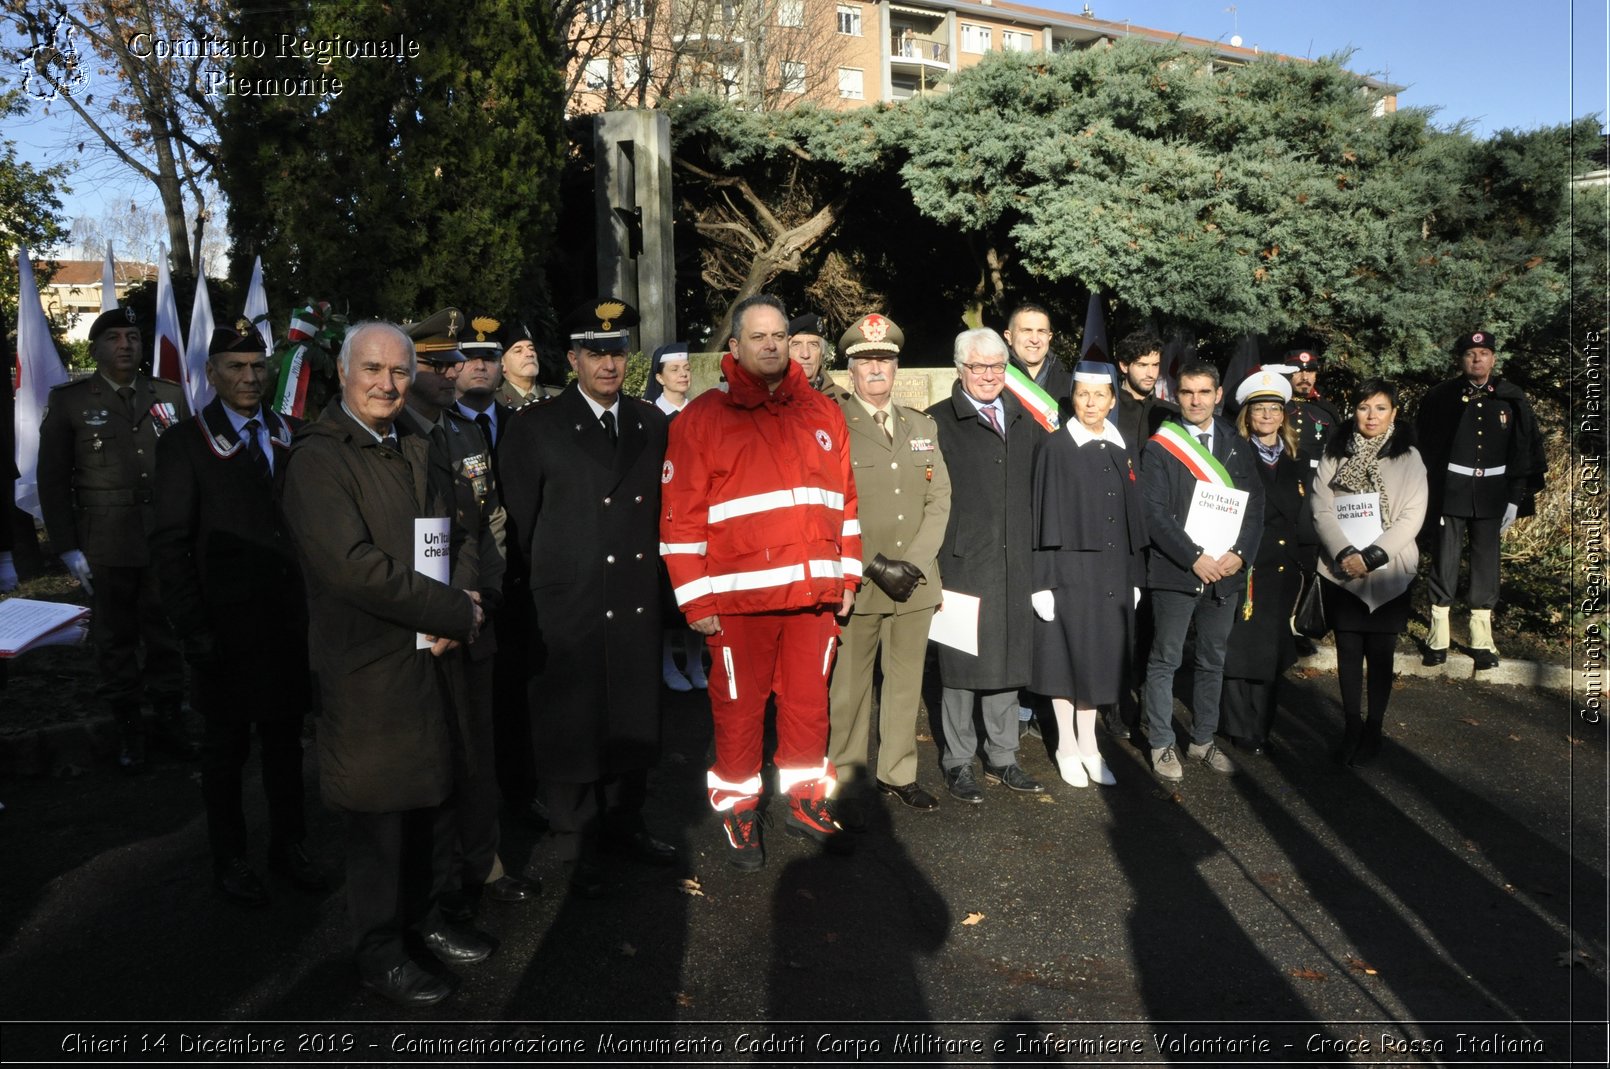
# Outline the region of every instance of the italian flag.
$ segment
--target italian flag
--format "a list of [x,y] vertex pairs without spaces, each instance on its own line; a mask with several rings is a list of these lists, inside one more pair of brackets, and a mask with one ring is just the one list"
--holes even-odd
[[1058,428],[1060,420],[1057,403],[1050,395],[1017,366],[1008,362],[1006,374],[1006,388],[1013,393],[1033,418],[1047,431],[1054,431]]
[[318,334],[320,327],[319,317],[312,306],[304,306],[293,313],[289,334],[289,339],[294,342],[308,341]]
[[1169,422],[1164,424],[1152,438],[1188,469],[1197,480],[1233,489],[1233,483],[1226,469],[1186,428],[1176,423]]
[[302,416],[305,404],[308,380],[307,355],[307,346],[302,344],[296,346],[283,360],[275,392],[273,407],[278,413],[298,418]]

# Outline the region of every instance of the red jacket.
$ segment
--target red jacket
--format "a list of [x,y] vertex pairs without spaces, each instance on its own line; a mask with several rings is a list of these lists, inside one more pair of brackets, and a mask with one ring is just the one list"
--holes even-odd
[[855,591],[861,580],[861,540],[846,423],[837,404],[811,387],[797,364],[790,362],[787,376],[773,393],[728,353],[722,363],[729,389],[701,393],[672,422],[662,480],[661,550],[680,609],[690,622],[716,614],[754,614],[841,604],[845,587]]

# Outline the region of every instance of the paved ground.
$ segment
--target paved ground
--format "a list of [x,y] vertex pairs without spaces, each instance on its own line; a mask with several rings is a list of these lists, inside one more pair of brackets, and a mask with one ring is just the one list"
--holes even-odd
[[[1332,675],[1289,680],[1275,751],[1226,779],[1193,765],[1178,791],[1161,790],[1132,744],[1103,741],[1120,784],[1028,798],[990,787],[982,807],[949,801],[931,815],[878,805],[853,857],[825,857],[774,827],[767,869],[749,877],[724,865],[724,842],[701,796],[709,718],[700,697],[669,699],[667,757],[652,783],[655,826],[685,852],[680,871],[616,868],[609,901],[569,900],[556,885],[532,907],[488,907],[481,924],[503,942],[491,962],[463,972],[464,990],[439,1008],[408,1016],[358,991],[346,951],[341,895],[312,900],[282,886],[270,909],[242,912],[211,897],[196,766],[158,760],[150,774],[126,780],[100,760],[80,776],[0,779],[0,1019],[0,1060],[170,1061],[199,1059],[413,1063],[460,1060],[841,1063],[1131,1062],[1603,1062],[1606,1052],[1606,740],[1556,693],[1445,680],[1404,679],[1395,694],[1384,755],[1368,770],[1342,770],[1326,757],[1339,716]],[[337,828],[310,793],[313,853],[338,874]],[[509,821],[510,856],[520,858],[535,832]],[[1023,757],[1032,774],[1056,780],[1043,748]],[[924,780],[937,784],[933,743],[923,740]]]

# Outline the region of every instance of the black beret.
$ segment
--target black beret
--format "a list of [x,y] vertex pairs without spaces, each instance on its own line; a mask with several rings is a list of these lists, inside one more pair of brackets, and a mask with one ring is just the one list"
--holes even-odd
[[103,333],[110,329],[132,327],[138,329],[137,317],[134,308],[125,306],[102,312],[91,324],[88,335],[89,341],[94,342]]
[[243,330],[237,328],[215,328],[209,342],[208,353],[209,357],[222,353],[234,352],[247,353],[262,353],[266,348],[262,337],[256,329],[245,323],[247,329]]
[[824,330],[821,316],[815,313],[805,313],[793,318],[788,325],[788,335],[802,334],[824,336]]
[[1496,342],[1491,333],[1479,330],[1459,337],[1454,343],[1453,350],[1456,356],[1461,356],[1470,349],[1479,347],[1493,350],[1497,348]]

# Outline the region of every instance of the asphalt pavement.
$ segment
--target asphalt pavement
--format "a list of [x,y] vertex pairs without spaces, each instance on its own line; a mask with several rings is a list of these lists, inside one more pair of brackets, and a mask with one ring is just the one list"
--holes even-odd
[[[460,970],[464,987],[440,1007],[408,1014],[359,990],[348,949],[341,892],[310,898],[273,879],[274,904],[248,911],[213,897],[197,766],[158,756],[144,776],[121,777],[105,759],[66,764],[66,774],[0,780],[0,1061],[171,1062],[770,1064],[1204,1063],[1249,1064],[1605,1062],[1606,1052],[1606,735],[1557,692],[1452,679],[1401,678],[1394,692],[1383,755],[1369,769],[1340,768],[1328,755],[1341,726],[1334,675],[1297,672],[1286,683],[1271,753],[1242,757],[1232,778],[1189,763],[1183,785],[1166,789],[1151,774],[1138,743],[1101,740],[1119,784],[1078,790],[1061,783],[1043,744],[1030,742],[1020,760],[1050,788],[1036,797],[987,786],[985,803],[920,813],[881,799],[850,856],[829,856],[769,825],[767,867],[747,875],[725,864],[726,843],[702,795],[710,726],[703,696],[666,695],[666,755],[651,781],[650,824],[683,853],[672,871],[615,863],[606,900],[574,899],[554,877],[535,904],[485,906],[479,924],[502,943],[488,963]],[[337,879],[342,871],[338,827],[319,802],[309,754],[310,853]],[[539,832],[509,816],[504,856],[518,865]],[[254,774],[248,786],[256,862],[261,868],[265,817]],[[938,791],[937,754],[925,725],[922,780]]]

